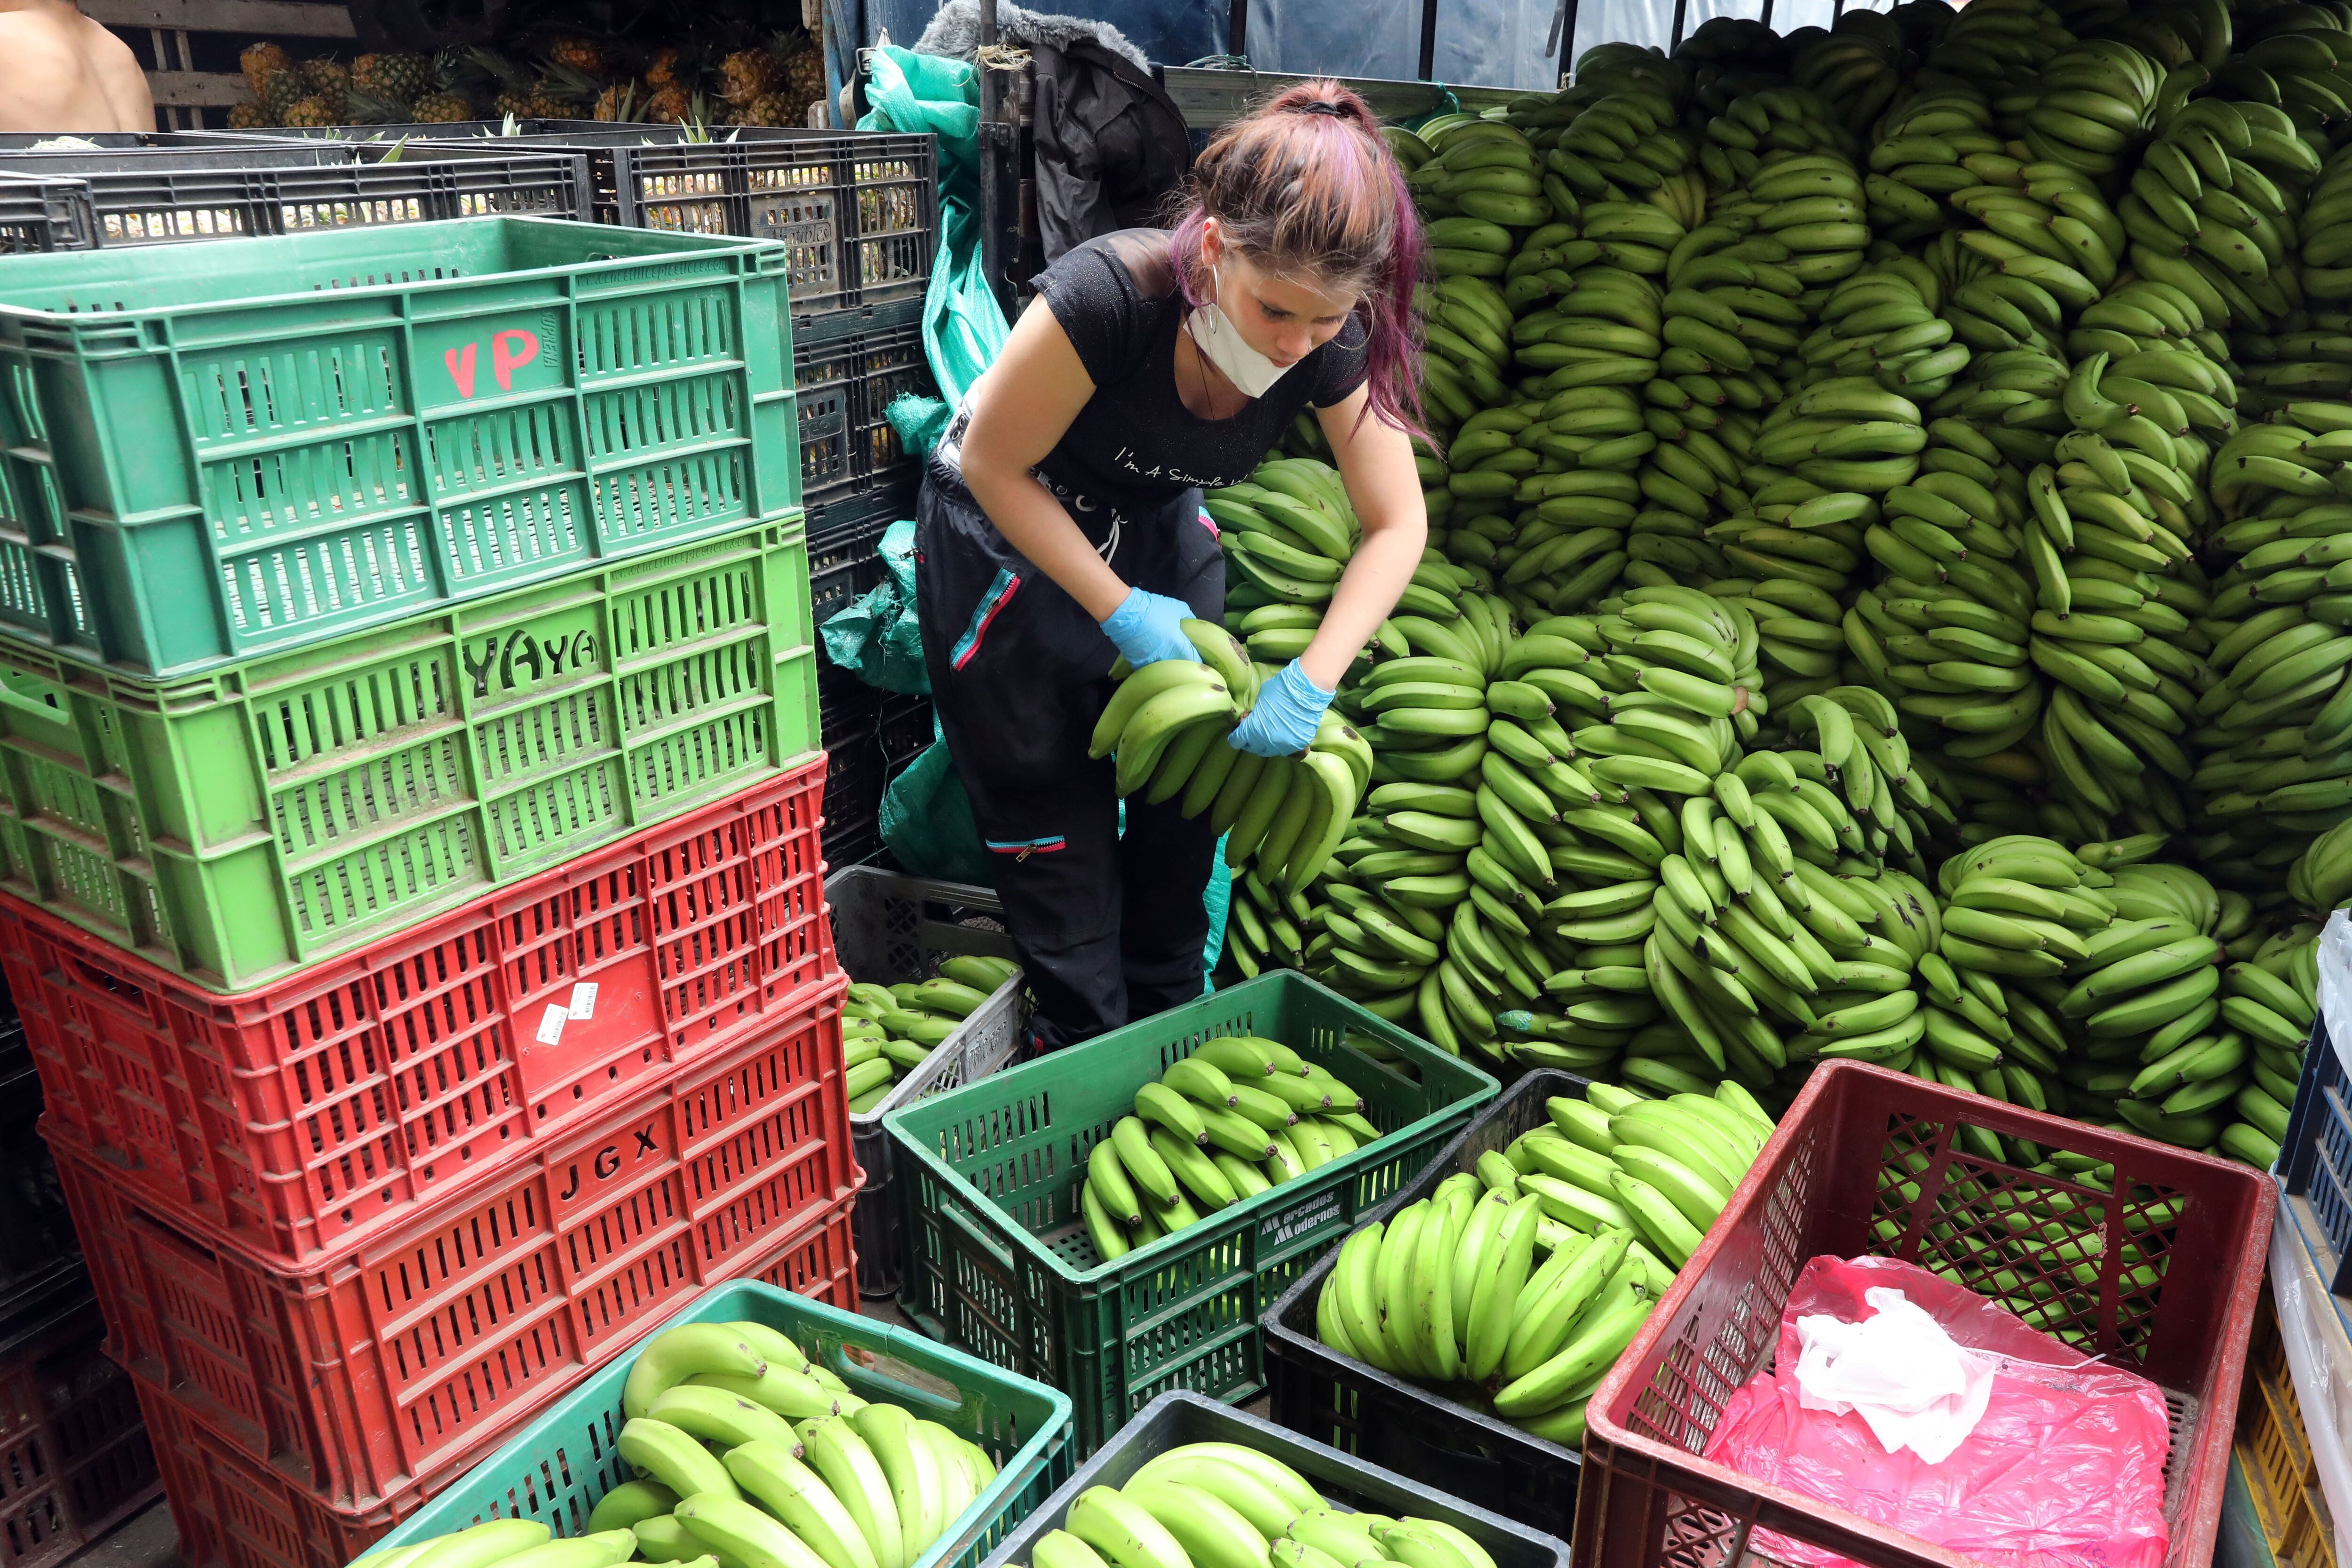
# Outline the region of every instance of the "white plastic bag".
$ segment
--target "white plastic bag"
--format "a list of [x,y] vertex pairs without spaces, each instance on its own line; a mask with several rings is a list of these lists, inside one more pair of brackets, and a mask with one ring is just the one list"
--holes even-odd
[[1907,1447],[1931,1465],[1945,1459],[1968,1437],[1984,1414],[1993,1382],[1995,1358],[1960,1347],[1937,1321],[1897,1289],[1878,1287],[1864,1292],[1874,1315],[1855,1323],[1825,1314],[1799,1317],[1796,1326],[1801,1353],[1794,1373],[1801,1407],[1838,1415],[1859,1414],[1889,1454]]

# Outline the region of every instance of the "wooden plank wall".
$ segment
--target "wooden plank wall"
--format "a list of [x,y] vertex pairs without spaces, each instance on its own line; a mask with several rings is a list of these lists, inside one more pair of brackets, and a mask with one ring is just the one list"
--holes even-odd
[[226,32],[241,42],[258,37],[318,41],[318,50],[348,57],[355,52],[356,33],[345,5],[291,0],[79,0],[82,12],[121,36],[142,61],[156,107],[158,129],[196,129],[205,124],[204,110],[215,110],[210,121],[217,127],[222,110],[251,98],[243,76],[236,71],[197,70],[189,35]]

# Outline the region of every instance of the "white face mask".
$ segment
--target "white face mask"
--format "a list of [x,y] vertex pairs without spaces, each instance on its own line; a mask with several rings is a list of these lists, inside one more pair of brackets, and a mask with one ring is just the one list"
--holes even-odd
[[[1280,365],[1247,343],[1213,298],[1191,311],[1186,325],[1200,353],[1249,398],[1264,396],[1291,367]],[[1222,282],[1217,268],[1213,267],[1213,286],[1221,293]]]

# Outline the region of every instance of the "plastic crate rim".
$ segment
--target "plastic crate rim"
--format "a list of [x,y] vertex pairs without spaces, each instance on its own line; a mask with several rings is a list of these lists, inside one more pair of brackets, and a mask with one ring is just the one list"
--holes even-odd
[[[966,1382],[1021,1383],[1024,1393],[1046,1400],[1051,1418],[1025,1436],[1021,1447],[983,1490],[909,1568],[935,1568],[952,1558],[970,1521],[1002,1508],[1017,1487],[1027,1483],[1023,1470],[1050,1458],[1055,1444],[1067,1442],[1075,1406],[1066,1393],[905,1329],[754,1279],[735,1279],[713,1285],[648,1331],[634,1350],[608,1362],[531,1420],[521,1432],[468,1468],[467,1476],[537,1468],[541,1427],[578,1402],[606,1395],[616,1407],[621,1386],[643,1345],[670,1328],[690,1322],[740,1321],[755,1315],[739,1309],[747,1301],[765,1300],[833,1327],[838,1335],[855,1333],[868,1343],[878,1338],[887,1357],[919,1373],[922,1361],[943,1364]],[[453,1532],[436,1519],[435,1499],[372,1546],[373,1554]],[[911,1404],[940,1408],[942,1403],[922,1388],[899,1384]],[[445,1489],[452,1497],[464,1494],[463,1479]]]
[[[0,300],[0,317],[54,326],[83,321],[111,322],[154,317],[183,318],[285,301],[310,301],[322,298],[360,300],[421,292],[438,292],[551,270],[587,278],[660,263],[673,258],[704,251],[718,258],[739,254],[753,258],[753,274],[782,271],[788,253],[782,241],[670,230],[634,229],[620,232],[657,238],[662,248],[642,255],[598,255],[576,261],[535,264],[508,270],[359,284],[352,287],[247,295],[173,305],[131,305],[67,310],[37,307]],[[221,239],[222,245],[293,245],[330,236],[367,235],[381,237],[389,230],[405,238],[428,238],[435,231],[491,224],[613,231],[609,226],[552,217],[500,215],[388,226],[362,226],[302,233]],[[143,255],[151,247],[127,246],[109,250],[110,256]]]
[[[1155,1255],[1157,1248],[1180,1240],[1191,1248],[1209,1244],[1314,1191],[1315,1179],[1344,1162],[1322,1167],[1261,1194],[1241,1199],[1118,1258],[1080,1270],[1052,1249],[1036,1244],[1036,1237],[906,1127],[906,1120],[922,1102],[914,1102],[887,1113],[883,1124],[895,1142],[919,1160],[934,1177],[956,1184],[971,1198],[988,1206],[1015,1237],[1027,1243],[1031,1256],[1069,1284],[1101,1284]],[[1473,1080],[1466,1093],[1444,1099],[1435,1109],[1359,1148],[1359,1152],[1380,1149],[1389,1139],[1425,1132],[1444,1123],[1465,1107],[1476,1108],[1495,1097],[1500,1086],[1488,1073],[1366,1011],[1361,1026],[1423,1068],[1464,1073]],[[1284,984],[1307,987],[1345,1006],[1356,1005],[1310,977],[1288,971],[1265,974],[1213,994],[1219,997],[1241,997],[1256,989],[1271,990]],[[1053,1055],[1010,1066],[982,1081],[994,1089],[1017,1090],[1022,1076],[1044,1076],[1059,1065]],[[934,1098],[941,1102],[979,1086],[969,1084]],[[1075,1052],[1100,1047],[1099,1039],[1066,1047]],[[1433,1095],[1438,1088],[1423,1083]]]
[[[1370,1462],[1192,1389],[1174,1388],[1155,1396],[1123,1426],[1120,1432],[1148,1425],[1171,1406],[1190,1405],[1206,1414],[1276,1431],[1284,1441],[1327,1455],[1335,1468],[1365,1472],[1412,1492],[1429,1495],[1499,1532],[1517,1536],[1551,1551],[1559,1568],[1567,1568],[1571,1557],[1570,1545],[1560,1538]],[[981,1568],[1014,1568],[1012,1559],[1027,1544],[1021,1538],[1033,1521],[1051,1518],[1058,1509],[1064,1513],[1081,1492],[1101,1483],[1095,1475],[1119,1439],[1116,1433],[1040,1504],[1028,1519],[1019,1522]]]
[[[1686,1449],[1633,1432],[1612,1415],[1638,1369],[1643,1366],[1733,1232],[1718,1218],[1589,1399],[1588,1429],[1648,1473],[1655,1485],[1675,1470],[1727,1494],[1754,1496],[1766,1505],[1764,1513],[1810,1521],[1867,1543],[1872,1536],[1898,1536],[1924,1558],[1944,1550],[1895,1527],[1765,1481]],[[1822,1064],[1801,1089],[1723,1212],[1727,1217],[1754,1193],[1811,1109],[1849,1077],[1873,1076],[1900,1086],[1928,1088],[1908,1074],[1843,1058]],[[2147,1151],[2168,1160],[2191,1159],[2242,1176],[2257,1190],[2258,1225],[2264,1254],[2276,1211],[2277,1184],[2266,1173],[2131,1134],[2094,1128],[2100,1140]],[[2015,1135],[2033,1138],[2035,1124],[2065,1125],[2065,1119],[1985,1100],[1967,1107],[1972,1118]],[[2214,1448],[2228,1453],[2235,1422],[2218,1419],[2221,1405],[2209,1405],[2199,1453],[2188,1453],[2177,1443],[2166,1463],[2168,1476],[2179,1467],[2199,1467]],[[2214,1375],[2217,1394],[2225,1384],[2242,1386],[2248,1347],[2244,1342],[2223,1344]],[[2237,1286],[2249,1317],[2266,1273],[2258,1268]],[[2184,1538],[2212,1533],[2186,1516],[2173,1522],[2167,1553]],[[2203,1500],[2204,1523],[2217,1529],[2222,1498],[2217,1489]]]

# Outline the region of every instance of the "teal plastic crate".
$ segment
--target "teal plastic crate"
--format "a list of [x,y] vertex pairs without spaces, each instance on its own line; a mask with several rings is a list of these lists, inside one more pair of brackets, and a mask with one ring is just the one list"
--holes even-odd
[[154,687],[0,637],[0,888],[205,987],[238,993],[412,927],[419,921],[808,763],[820,744],[806,546],[797,510],[767,523],[517,588],[396,624]]
[[[927,1331],[1071,1394],[1079,1454],[1090,1454],[1158,1394],[1181,1388],[1238,1403],[1265,1386],[1261,1314],[1369,1211],[1413,1176],[1498,1089],[1493,1078],[1298,974],[1271,973],[891,1113],[884,1121],[905,1158],[898,1184],[910,1254],[901,1305]],[[1383,1136],[1346,1157],[1221,1211],[1112,1263],[1100,1262],[1087,1237],[1076,1197],[1090,1151],[1132,1107],[1133,1093],[1207,1039],[1245,1033],[1278,1039],[1356,1088]]]
[[299,647],[606,562],[739,529],[798,505],[800,465],[782,245],[528,218],[478,218],[214,242],[160,258],[144,249],[0,258],[0,630],[120,673],[157,680]]
[[[1071,1404],[1066,1395],[910,1333],[754,1280],[714,1286],[667,1322],[755,1321],[782,1331],[867,1401],[897,1404],[977,1442],[999,1467],[992,1485],[911,1568],[974,1568],[1072,1472],[1076,1460],[1069,1439]],[[574,1390],[370,1549],[380,1552],[506,1516],[541,1520],[561,1538],[583,1533],[595,1501],[632,1475],[617,1454],[622,1390],[634,1358],[624,1355]]]

